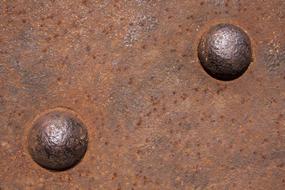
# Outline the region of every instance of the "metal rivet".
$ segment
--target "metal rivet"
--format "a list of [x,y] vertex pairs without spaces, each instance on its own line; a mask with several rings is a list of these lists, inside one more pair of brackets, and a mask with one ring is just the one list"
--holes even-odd
[[86,127],[83,124],[76,116],[70,113],[61,111],[54,111],[37,118],[29,132],[28,141],[28,149],[31,156],[33,160],[43,167],[52,170],[64,170],[70,168],[75,165],[81,160],[85,153],[87,148],[88,142],[88,136]]
[[235,79],[239,77],[246,71],[252,60],[252,53],[250,40],[247,34],[243,30],[236,26],[229,24],[220,24],[213,27],[206,33],[202,37],[199,44],[198,49],[198,55],[201,63],[206,72],[213,77],[220,80],[231,80]]

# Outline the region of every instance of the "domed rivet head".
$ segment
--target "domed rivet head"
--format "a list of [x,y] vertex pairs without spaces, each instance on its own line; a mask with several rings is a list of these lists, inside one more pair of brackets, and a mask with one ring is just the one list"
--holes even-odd
[[58,111],[54,111],[39,117],[34,123],[28,134],[28,150],[33,160],[40,165],[45,168],[52,170],[65,170],[77,164],[83,157],[87,149],[88,142],[88,138],[87,129],[79,119],[73,114],[68,112]]
[[199,44],[198,49],[198,55],[201,64],[206,72],[213,77],[217,79],[226,81],[235,79],[239,77],[246,71],[250,64],[252,60],[252,56],[251,43],[249,38],[247,34],[240,28],[231,24],[220,24],[213,27],[206,33],[202,37]]

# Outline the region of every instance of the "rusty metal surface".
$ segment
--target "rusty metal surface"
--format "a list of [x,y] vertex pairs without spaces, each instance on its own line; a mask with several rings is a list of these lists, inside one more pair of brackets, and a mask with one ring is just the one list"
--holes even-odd
[[[46,1],[26,0],[18,1],[1,0],[0,6],[0,189],[166,189],[265,189],[282,190],[285,186],[285,174],[284,170],[285,154],[284,120],[285,104],[285,1],[281,0],[224,1],[220,0],[193,1],[187,0],[84,0],[80,1],[66,0],[62,1],[54,0]],[[70,109],[79,115],[88,130],[89,144],[83,160],[73,168],[60,172],[55,172],[42,168],[32,160],[27,147],[27,135],[35,118],[53,108]],[[253,61],[245,73],[236,80],[226,82],[215,80],[205,72],[199,62],[197,49],[201,35],[215,25],[221,23],[230,23],[242,28],[248,35],[252,43]]]

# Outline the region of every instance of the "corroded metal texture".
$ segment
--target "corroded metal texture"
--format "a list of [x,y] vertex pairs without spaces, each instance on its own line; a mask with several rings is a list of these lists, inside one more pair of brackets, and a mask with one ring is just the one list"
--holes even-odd
[[[114,189],[118,190],[143,189],[185,190],[192,189],[246,189],[283,190],[285,183],[284,163],[285,159],[285,107],[285,1],[281,0],[262,1],[256,0],[209,0],[205,1],[187,0],[49,0],[1,0],[0,5],[0,175],[0,189]],[[60,172],[54,172],[41,167],[31,158],[28,149],[28,135],[35,119],[48,110],[60,107],[73,111],[80,116],[88,131],[88,146],[85,156],[74,168]],[[216,80],[205,72],[199,61],[197,48],[202,35],[213,27],[221,23],[228,23],[239,27],[246,32],[251,41],[253,61],[243,75],[235,80],[229,81]]]
[[51,111],[53,112],[47,113],[36,120],[31,129],[28,135],[28,148],[31,155],[34,161],[40,165],[48,169],[55,170],[64,170],[69,168],[77,164],[81,160],[85,153],[87,148],[88,142],[88,135],[87,130],[83,123],[77,118],[70,113],[62,111]]
[[203,67],[209,74],[215,78],[222,80],[233,80],[239,77],[246,71],[250,64],[252,59],[251,46],[250,40],[246,33],[236,26],[229,24],[220,24],[215,26],[208,32],[204,34],[199,44],[198,49],[198,55],[201,63]]

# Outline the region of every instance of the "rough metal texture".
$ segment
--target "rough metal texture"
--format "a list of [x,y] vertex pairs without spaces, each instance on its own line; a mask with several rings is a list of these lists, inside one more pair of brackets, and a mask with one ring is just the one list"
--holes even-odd
[[[285,38],[284,34],[285,20],[285,2],[281,0],[234,0],[230,1],[214,0],[201,1],[193,0],[86,0],[82,1],[70,0],[24,0],[4,1],[0,2],[0,148],[0,189],[119,189],[123,190],[138,189],[162,189],[166,190],[181,189],[238,189],[283,190],[285,182],[284,164],[285,160],[284,116],[285,86]],[[88,129],[89,142],[87,151],[82,161],[72,169],[62,172],[52,172],[41,167],[32,160],[28,152],[26,139],[33,120],[41,113],[57,107],[67,107],[79,114]],[[202,34],[219,23],[230,23],[241,27],[251,38],[253,53],[253,61],[247,71],[237,80],[226,82],[213,79],[202,68],[197,55],[197,47]]]
[[88,137],[87,130],[83,123],[77,118],[70,113],[61,111],[53,111],[55,112],[48,113],[42,116],[36,120],[28,135],[28,148],[33,160],[42,166],[48,169],[55,170],[64,170],[69,168],[75,165],[81,160],[85,153],[87,148],[88,142]]
[[238,27],[230,24],[219,24],[212,28],[206,33],[202,37],[198,47],[198,55],[201,63],[204,69],[212,76],[217,79],[224,80],[232,80],[237,78],[241,76],[247,69],[252,59],[252,53],[250,39],[244,31]]

